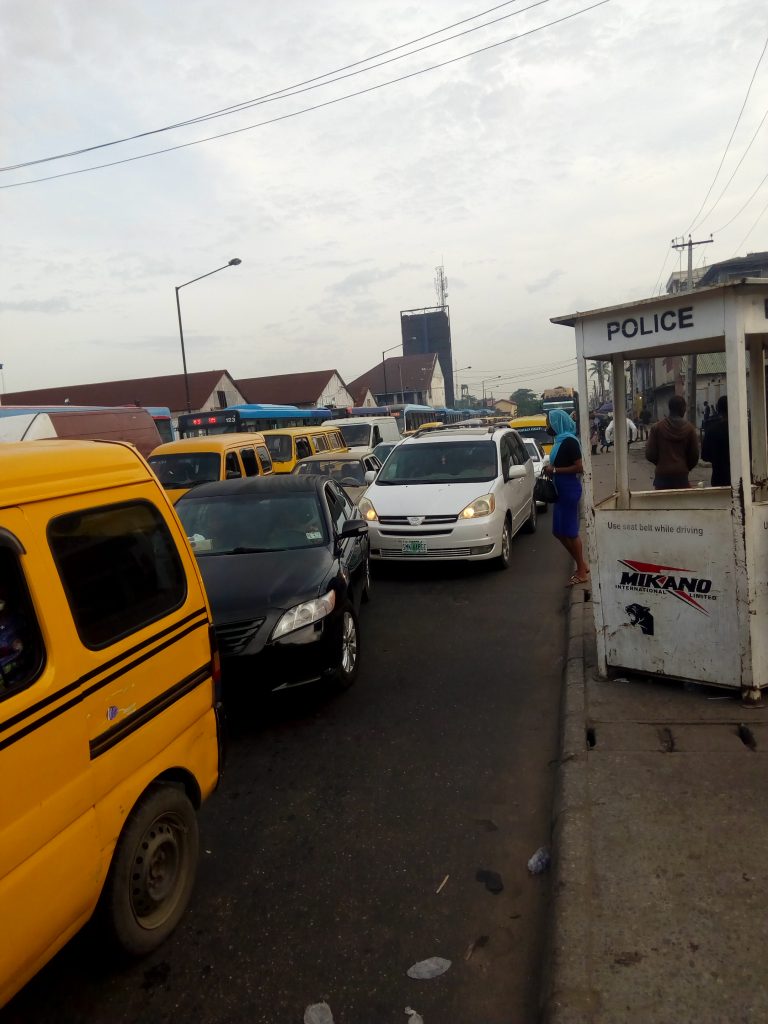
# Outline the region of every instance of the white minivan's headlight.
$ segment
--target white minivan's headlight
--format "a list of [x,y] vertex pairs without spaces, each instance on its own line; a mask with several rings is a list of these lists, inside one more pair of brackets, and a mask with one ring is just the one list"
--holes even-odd
[[463,509],[459,515],[459,518],[466,519],[476,518],[492,514],[495,510],[495,498],[493,494],[487,494],[476,499]]
[[272,639],[276,639],[325,618],[335,608],[335,592],[332,590],[319,598],[297,605],[283,613],[272,634]]
[[367,497],[363,497],[358,504],[359,511],[364,519],[369,522],[377,521],[378,517],[375,509],[371,501]]

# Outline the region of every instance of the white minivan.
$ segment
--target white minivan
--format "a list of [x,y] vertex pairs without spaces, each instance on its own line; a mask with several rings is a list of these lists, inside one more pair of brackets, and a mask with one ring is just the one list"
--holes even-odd
[[450,559],[483,560],[495,559],[499,568],[509,568],[511,539],[520,529],[535,532],[537,513],[533,498],[534,470],[530,455],[517,432],[505,427],[443,427],[405,438],[391,453],[376,477],[365,475],[371,484],[357,505],[369,525],[370,557],[376,559],[419,560]]
[[351,417],[335,421],[335,425],[341,432],[346,444],[350,449],[357,448],[373,448],[381,442],[399,442],[401,437],[395,417],[389,416],[373,416],[371,417]]

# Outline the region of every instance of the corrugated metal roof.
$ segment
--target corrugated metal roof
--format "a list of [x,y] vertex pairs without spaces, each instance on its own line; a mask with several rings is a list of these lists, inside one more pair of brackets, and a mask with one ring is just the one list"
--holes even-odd
[[236,384],[249,402],[262,404],[315,405],[324,390],[337,370],[326,370],[284,374],[236,380]]

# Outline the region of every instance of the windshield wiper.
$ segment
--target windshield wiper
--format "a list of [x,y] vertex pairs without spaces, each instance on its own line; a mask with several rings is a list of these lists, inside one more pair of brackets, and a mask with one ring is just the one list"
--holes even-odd
[[259,553],[273,551],[276,549],[271,549],[247,546],[239,546],[221,553],[226,554],[236,554]]

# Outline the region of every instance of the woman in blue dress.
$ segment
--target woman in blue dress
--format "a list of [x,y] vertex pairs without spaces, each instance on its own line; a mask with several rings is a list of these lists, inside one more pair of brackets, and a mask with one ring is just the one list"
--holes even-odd
[[549,431],[555,438],[549,457],[549,463],[542,468],[545,474],[553,479],[558,492],[558,500],[553,506],[552,532],[574,559],[576,568],[569,581],[571,586],[587,582],[590,570],[584,558],[582,542],[579,536],[579,502],[582,494],[581,477],[583,470],[582,453],[574,422],[565,411],[557,409],[548,413]]

